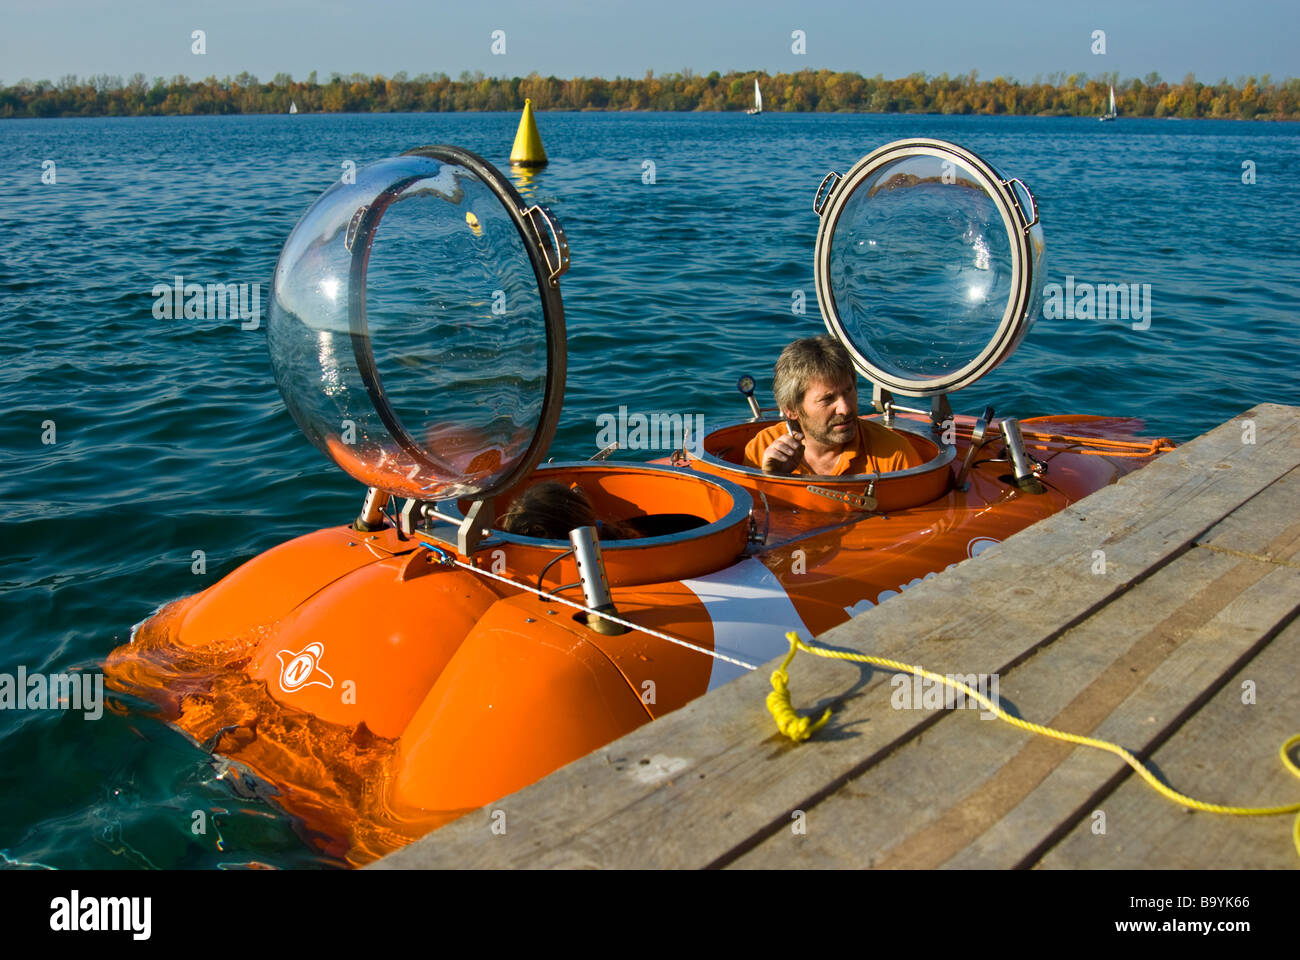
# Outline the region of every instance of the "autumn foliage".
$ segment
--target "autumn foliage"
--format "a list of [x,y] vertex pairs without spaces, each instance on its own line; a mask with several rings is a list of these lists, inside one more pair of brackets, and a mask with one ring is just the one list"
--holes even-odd
[[538,110],[740,111],[750,106],[755,76],[762,85],[766,112],[850,112],[1065,116],[1095,116],[1106,110],[1109,86],[1114,85],[1120,116],[1300,120],[1300,79],[1273,82],[1268,75],[1204,85],[1191,75],[1174,85],[1153,74],[1120,82],[1116,75],[1056,74],[1024,83],[1006,79],[979,80],[975,72],[956,77],[916,74],[890,80],[853,73],[809,70],[771,75],[753,72],[700,75],[687,70],[680,73],[629,78],[492,77],[465,72],[456,81],[441,73],[391,77],[335,74],[325,83],[318,82],[314,71],[304,82],[279,73],[267,83],[250,74],[193,81],[183,76],[149,81],[139,72],[128,80],[102,75],[81,80],[67,75],[58,82],[24,80],[0,88],[0,118],[285,113],[293,101],[303,113],[378,112],[517,111],[529,97]]

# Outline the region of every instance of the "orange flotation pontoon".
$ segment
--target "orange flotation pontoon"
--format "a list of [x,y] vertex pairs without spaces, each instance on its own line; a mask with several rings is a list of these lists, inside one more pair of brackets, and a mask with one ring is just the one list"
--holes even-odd
[[[746,441],[773,422],[750,396],[752,418],[716,429],[657,464],[593,461],[539,465],[553,437],[565,379],[564,324],[557,280],[569,263],[564,234],[548,209],[528,206],[489,163],[455,147],[425,147],[373,165],[326,192],[295,227],[277,265],[267,332],[277,379],[293,416],[310,440],[368,489],[359,518],[276,546],[201,593],[159,610],[107,662],[111,686],[161,705],[166,718],[244,775],[262,779],[330,855],[363,864],[464,813],[490,803],[786,651],[785,630],[813,636],[1000,541],[1141,466],[1169,444],[1135,439],[1136,421],[1083,417],[1001,420],[952,415],[947,396],[1005,360],[1035,315],[1042,278],[1042,238],[1031,196],[966,150],[936,141],[903,141],[880,149],[818,189],[818,293],[826,324],[876,386],[876,417],[906,437],[925,464],[893,474],[834,478],[769,476],[740,462]],[[506,534],[493,524],[526,489],[547,480],[581,488],[602,522],[636,523],[642,537],[604,540],[589,526],[557,541]],[[930,409],[909,410],[894,404],[894,393],[931,398]],[[946,344],[916,326],[938,313]]]

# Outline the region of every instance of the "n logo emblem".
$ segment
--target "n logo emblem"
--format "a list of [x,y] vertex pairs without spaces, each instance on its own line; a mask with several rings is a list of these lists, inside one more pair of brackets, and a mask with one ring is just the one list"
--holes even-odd
[[320,685],[329,688],[333,687],[333,678],[318,666],[324,652],[323,644],[312,642],[295,655],[288,650],[278,651],[277,656],[282,666],[279,680],[282,691],[286,693],[293,693],[307,686]]

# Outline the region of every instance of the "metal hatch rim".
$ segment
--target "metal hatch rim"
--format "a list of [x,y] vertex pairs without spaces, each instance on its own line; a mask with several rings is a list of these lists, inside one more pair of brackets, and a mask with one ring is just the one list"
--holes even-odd
[[[747,489],[726,477],[687,471],[665,464],[622,462],[606,463],[578,460],[547,463],[538,467],[534,474],[542,475],[545,471],[579,470],[588,469],[593,472],[603,470],[616,470],[661,474],[708,484],[720,488],[732,498],[732,504],[725,515],[702,526],[683,531],[652,537],[600,540],[601,551],[652,547],[694,540],[720,532],[741,522],[753,512],[753,497]],[[569,547],[569,540],[540,538],[511,533],[493,528],[491,540],[537,547]],[[447,514],[448,518],[464,518],[458,502],[471,497],[459,497],[437,502],[439,512]]]
[[[699,456],[692,452],[691,457],[739,474],[777,481],[790,481],[798,485],[812,479],[841,484],[860,484],[873,479],[885,480],[926,475],[950,464],[956,457],[956,445],[943,443],[934,430],[919,422],[896,417],[887,426],[893,430],[918,436],[935,444],[939,451],[923,464],[898,471],[830,476],[767,473],[760,468],[725,460],[704,448]],[[716,426],[705,438],[721,431],[757,423],[765,428],[782,423],[782,419],[760,420],[747,419],[733,421]],[[866,419],[885,425],[880,415],[860,415],[858,419]]]

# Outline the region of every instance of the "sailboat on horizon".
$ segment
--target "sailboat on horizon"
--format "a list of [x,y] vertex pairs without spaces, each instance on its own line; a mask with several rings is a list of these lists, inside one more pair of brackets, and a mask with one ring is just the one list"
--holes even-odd
[[1113,86],[1111,86],[1109,92],[1109,111],[1098,119],[1102,122],[1117,119],[1118,116]]
[[762,113],[762,97],[758,79],[755,77],[754,86],[754,106],[746,111],[746,115],[757,115]]
[[296,101],[291,101],[291,105],[288,112],[291,115],[299,113],[298,109],[296,105]]

